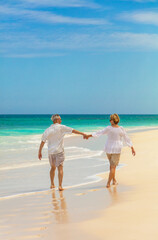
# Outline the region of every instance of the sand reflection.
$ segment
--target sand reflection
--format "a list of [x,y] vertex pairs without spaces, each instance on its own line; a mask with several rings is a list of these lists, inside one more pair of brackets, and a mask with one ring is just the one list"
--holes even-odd
[[119,202],[120,198],[119,193],[117,191],[117,187],[115,186],[116,187],[108,188],[108,191],[110,195],[112,202],[112,204],[115,204]]
[[[63,194],[63,191],[59,191],[58,194],[54,189],[52,192],[52,199],[53,211],[52,211],[54,214],[56,223],[68,223],[69,221],[67,207],[65,198]],[[57,198],[56,195],[59,195]]]

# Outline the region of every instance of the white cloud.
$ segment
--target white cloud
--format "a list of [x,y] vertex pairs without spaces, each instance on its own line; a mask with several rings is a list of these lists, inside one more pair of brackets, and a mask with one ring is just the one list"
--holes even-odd
[[12,29],[15,29],[21,24],[17,23],[12,23],[6,22],[8,23],[4,22],[5,23],[0,22],[0,30],[4,30],[4,31]]
[[113,38],[112,44],[114,44],[114,45],[122,48],[122,47],[127,49],[140,50],[158,50],[158,34],[137,33],[133,33],[128,32],[124,33],[113,33],[111,36],[112,40]]
[[78,7],[95,8],[100,8],[100,5],[96,3],[92,2],[94,1],[77,0],[20,0],[23,2],[28,4],[29,6],[31,3],[31,6],[39,6],[60,7],[72,7],[76,8]]
[[76,18],[59,15],[46,11],[28,10],[29,9],[14,8],[6,6],[0,6],[0,13],[2,18],[2,15],[15,16],[22,18],[20,19],[25,19],[25,18],[37,21],[37,22],[52,23],[59,23],[70,24],[89,25],[101,25],[109,23],[107,21],[103,19],[83,18]]
[[55,57],[60,57],[65,55],[66,54],[54,53],[26,53],[22,54],[18,53],[20,54],[8,54],[4,55],[4,57],[9,58],[42,58],[40,57],[44,58]]
[[139,23],[147,24],[158,25],[158,12],[146,11],[139,11],[134,12],[126,12],[119,15],[119,18],[130,22]]
[[158,0],[124,0],[122,1],[134,2],[145,3],[152,2],[156,2]]
[[39,57],[58,56],[69,53],[73,51],[88,51],[89,53],[107,51],[158,51],[158,34],[152,34],[134,33],[126,32],[124,33],[120,32],[116,32],[109,34],[102,33],[98,34],[90,32],[92,33],[81,33],[83,34],[75,33],[66,33],[61,35],[59,34],[54,36],[50,34],[46,36],[44,33],[38,37],[34,34],[28,34],[20,33],[19,35],[13,34],[9,36],[5,35],[1,36],[0,42],[0,49],[4,49],[1,53],[2,56],[19,57]]
[[41,8],[48,7],[65,8],[82,8],[99,9],[103,7],[97,3],[94,2],[94,0],[1,0],[1,4],[8,4],[11,6],[21,6],[29,8],[43,7]]
[[134,1],[142,3],[155,2],[158,0],[134,0]]

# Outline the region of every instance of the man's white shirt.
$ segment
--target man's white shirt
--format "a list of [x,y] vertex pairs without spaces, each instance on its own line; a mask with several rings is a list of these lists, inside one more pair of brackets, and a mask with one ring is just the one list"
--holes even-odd
[[54,124],[53,124],[48,128],[45,131],[42,136],[42,141],[45,142],[47,141],[48,149],[48,154],[56,154],[60,153],[64,151],[64,138],[65,134],[71,134],[73,130],[73,129],[64,125],[63,125],[56,123]]

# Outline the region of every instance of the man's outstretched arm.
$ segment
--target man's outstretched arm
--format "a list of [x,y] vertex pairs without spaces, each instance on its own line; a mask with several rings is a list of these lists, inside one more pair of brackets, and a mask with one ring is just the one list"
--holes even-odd
[[44,146],[45,142],[41,141],[41,143],[39,148],[38,157],[40,161],[42,158],[42,150]]
[[82,135],[83,137],[88,136],[86,134],[81,132],[74,129],[73,128],[72,133]]

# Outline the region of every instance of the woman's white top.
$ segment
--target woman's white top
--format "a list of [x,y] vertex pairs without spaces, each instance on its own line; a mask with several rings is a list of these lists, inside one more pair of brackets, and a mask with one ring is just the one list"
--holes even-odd
[[124,144],[124,142],[127,146],[132,147],[132,143],[126,132],[123,127],[119,126],[121,127],[116,128],[116,127],[109,126],[101,130],[100,130],[92,134],[93,137],[98,137],[102,135],[107,134],[107,139],[104,150],[106,153],[113,154],[117,154],[121,153],[121,150]]

